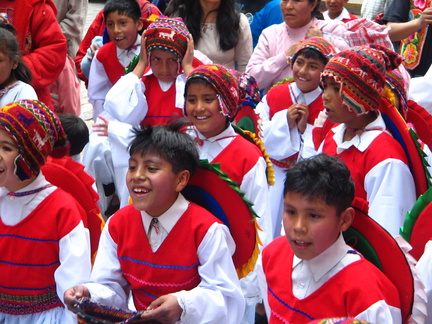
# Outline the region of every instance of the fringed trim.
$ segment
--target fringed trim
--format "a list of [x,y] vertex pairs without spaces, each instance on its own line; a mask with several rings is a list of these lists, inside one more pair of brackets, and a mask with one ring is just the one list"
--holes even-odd
[[275,184],[275,174],[272,163],[270,159],[270,157],[266,151],[263,141],[259,138],[253,133],[249,131],[244,130],[244,133],[251,137],[251,138],[254,142],[256,146],[258,146],[262,153],[266,163],[267,167],[266,171],[267,179],[268,184],[272,186]]
[[425,193],[418,198],[411,211],[408,211],[404,221],[404,223],[400,230],[400,235],[408,242],[410,242],[413,229],[416,222],[418,218],[421,213],[425,208],[432,200],[432,188],[429,188]]
[[200,167],[214,172],[222,179],[226,181],[229,186],[235,190],[246,204],[251,212],[255,226],[256,232],[256,240],[254,249],[251,255],[248,260],[244,265],[237,269],[236,269],[239,279],[247,276],[253,270],[259,254],[260,250],[259,245],[263,246],[258,234],[258,231],[262,231],[255,219],[260,217],[258,216],[253,208],[253,204],[249,200],[245,198],[245,193],[240,190],[238,184],[230,179],[227,174],[221,171],[219,163],[210,163],[206,160],[200,160]]
[[253,271],[257,260],[260,253],[260,249],[259,246],[263,246],[263,244],[259,236],[258,231],[262,231],[257,222],[255,218],[254,221],[253,219],[255,226],[256,230],[256,242],[254,250],[251,256],[247,262],[240,268],[236,269],[237,273],[239,279],[246,277],[249,273]]
[[432,183],[431,180],[431,175],[428,168],[430,166],[426,159],[427,155],[426,154],[423,150],[421,144],[421,140],[418,135],[412,127],[409,127],[409,132],[414,141],[422,161],[423,166],[426,178],[427,186],[429,188],[430,188]]

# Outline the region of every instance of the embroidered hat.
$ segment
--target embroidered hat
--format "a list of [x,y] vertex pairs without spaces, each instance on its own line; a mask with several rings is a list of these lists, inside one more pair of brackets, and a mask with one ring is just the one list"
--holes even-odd
[[185,91],[185,96],[186,98],[188,84],[193,80],[199,78],[206,80],[215,91],[216,91],[222,114],[227,117],[232,121],[237,113],[241,106],[241,97],[238,79],[224,66],[216,64],[210,65],[202,65],[194,69],[189,75],[186,82]]
[[401,57],[395,52],[382,45],[376,44],[358,46],[341,52],[332,57],[327,64],[321,76],[321,79],[328,76],[333,78],[341,84],[341,93],[344,103],[354,112],[358,114],[362,114],[379,107],[384,88],[386,71],[391,71],[400,65],[401,61]]
[[306,48],[309,48],[315,50],[324,56],[324,58],[328,61],[335,53],[336,55],[336,51],[333,45],[328,42],[328,41],[321,37],[313,37],[306,39],[300,44],[291,60],[289,60],[289,64],[293,64],[300,53],[300,51]]
[[41,166],[45,164],[46,159],[49,154],[55,157],[59,158],[67,154],[69,150],[69,143],[66,135],[57,116],[47,107],[42,102],[33,100],[19,100],[0,108],[0,129],[5,130],[18,147],[19,153],[15,160],[15,170],[14,172],[21,181],[27,180],[38,173]]
[[181,18],[158,17],[145,31],[144,36],[146,39],[146,50],[149,54],[153,50],[158,49],[171,52],[181,61],[186,53],[188,38],[190,34],[186,26]]

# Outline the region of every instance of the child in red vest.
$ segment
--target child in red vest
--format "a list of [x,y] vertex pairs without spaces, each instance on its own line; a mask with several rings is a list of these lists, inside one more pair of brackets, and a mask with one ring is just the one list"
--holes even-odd
[[293,82],[285,82],[274,86],[257,106],[263,123],[263,132],[265,147],[274,166],[275,174],[275,184],[269,190],[273,228],[272,239],[281,234],[281,221],[283,206],[283,184],[286,170],[299,159],[309,157],[316,154],[312,136],[313,125],[320,112],[324,110],[324,105],[321,97],[322,91],[320,87],[320,75],[329,59],[335,52],[334,47],[325,39],[318,37],[314,37],[305,40],[300,44],[293,58],[289,60],[293,71]]
[[227,227],[205,209],[185,199],[180,192],[187,184],[190,177],[198,169],[199,157],[194,142],[187,134],[177,131],[181,127],[172,124],[165,126],[155,126],[136,131],[130,146],[129,166],[126,181],[133,204],[121,209],[108,219],[102,234],[98,252],[89,283],[71,289],[65,293],[66,302],[72,310],[76,298],[87,297],[106,305],[126,309],[131,291],[135,307],[139,311],[146,311],[140,316],[147,320],[156,320],[163,323],[190,323],[239,324],[244,310],[244,301],[232,259],[235,245]]
[[369,201],[369,215],[394,236],[398,235],[406,214],[412,207],[416,200],[416,192],[414,179],[409,167],[406,154],[402,147],[387,129],[386,124],[380,110],[384,109],[383,105],[390,105],[387,101],[382,99],[386,75],[386,71],[394,70],[401,62],[400,56],[388,48],[378,45],[360,46],[339,53],[330,59],[322,75],[324,89],[323,98],[327,114],[330,121],[341,124],[330,130],[320,148],[321,152],[337,156],[344,162],[350,170],[355,183],[356,196]]
[[71,195],[47,181],[40,169],[45,163],[48,155],[59,158],[67,154],[69,145],[66,135],[57,116],[39,101],[21,100],[0,108],[0,153],[1,157],[0,190],[0,293],[2,297],[0,303],[0,323],[76,323],[76,317],[64,308],[63,295],[66,290],[89,279],[90,272],[90,246],[88,238],[88,232],[84,227],[82,219],[85,219],[84,211]]
[[345,243],[342,233],[350,227],[354,217],[354,210],[351,206],[354,196],[354,186],[349,170],[341,160],[331,156],[322,154],[300,161],[286,171],[286,179],[284,189],[284,206],[283,225],[287,236],[280,236],[263,249],[262,264],[264,275],[261,287],[263,294],[268,302],[267,315],[271,323],[308,323],[312,320],[331,317],[353,317],[373,323],[402,323],[399,294],[397,289],[382,271]]

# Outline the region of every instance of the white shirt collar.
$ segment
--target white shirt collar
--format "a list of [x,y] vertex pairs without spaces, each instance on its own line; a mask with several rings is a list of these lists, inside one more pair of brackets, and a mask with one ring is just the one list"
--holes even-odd
[[292,94],[297,98],[301,95],[299,94],[303,94],[304,97],[307,105],[309,105],[313,102],[321,95],[322,91],[320,87],[319,86],[315,89],[307,93],[304,93],[300,90],[295,82],[293,82],[289,84],[289,85],[292,91]]
[[[182,194],[179,194],[175,202],[166,212],[159,216],[157,218],[162,227],[169,233],[187,209],[189,205],[189,203]],[[140,211],[142,220],[147,234],[152,218],[154,218],[144,211]]]
[[141,35],[137,34],[137,37],[132,48],[130,49],[121,49],[116,46],[116,51],[117,57],[119,61],[122,65],[126,67],[135,56],[140,54]]
[[346,128],[345,124],[341,124],[333,128],[332,130],[334,133],[333,137],[337,145],[337,153],[339,154],[352,146],[356,147],[359,151],[363,152],[367,149],[374,139],[378,136],[383,132],[387,132],[386,127],[384,120],[378,111],[378,117],[372,122],[365,127],[365,131],[360,134],[355,135],[351,140],[343,142],[343,139]]
[[333,19],[329,17],[328,10],[324,12],[323,11],[324,20],[337,20],[342,21],[344,19],[349,19],[351,18],[349,13],[347,9],[345,8],[343,8],[341,14],[337,17]]
[[339,262],[341,261],[350,249],[350,248],[345,242],[341,232],[338,239],[326,250],[316,257],[308,261],[300,259],[294,255],[293,264],[293,268],[302,262],[308,263],[310,269],[314,279],[316,283]]

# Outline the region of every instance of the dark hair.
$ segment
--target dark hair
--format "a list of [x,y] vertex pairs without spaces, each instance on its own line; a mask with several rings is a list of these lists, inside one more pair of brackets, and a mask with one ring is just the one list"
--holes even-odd
[[73,114],[69,113],[63,113],[58,115],[59,119],[66,134],[70,143],[70,150],[69,155],[75,155],[81,153],[85,146],[89,141],[89,130],[87,124],[79,117]]
[[142,156],[149,153],[154,153],[160,156],[161,158],[170,163],[175,174],[184,170],[189,170],[191,177],[199,167],[199,154],[194,141],[189,135],[180,130],[187,124],[182,120],[178,120],[168,124],[153,126],[147,125],[141,128],[134,128],[133,131],[135,136],[129,146],[129,152],[130,156],[139,152]]
[[105,21],[110,13],[116,12],[120,15],[125,15],[133,19],[134,22],[138,21],[141,17],[141,10],[139,5],[136,0],[108,0],[105,5],[103,11]]
[[[220,36],[219,39],[219,47],[224,51],[230,50],[236,46],[239,40],[240,24],[240,12],[236,0],[221,0],[220,6],[217,10],[216,28]],[[199,0],[171,0],[165,12],[167,16],[175,17],[177,16],[183,18],[190,33],[192,34],[195,44],[198,44],[201,37],[201,22],[203,18],[203,12]]]
[[[324,20],[324,17],[320,9],[321,0],[316,0],[316,6],[315,7],[311,14],[312,18],[314,17],[321,20]],[[308,2],[312,4],[315,0],[308,0],[310,1]]]
[[11,76],[15,79],[29,84],[32,79],[32,75],[30,70],[25,64],[22,59],[19,49],[18,42],[16,38],[16,32],[14,26],[10,25],[11,24],[0,23],[0,51],[7,55],[11,61],[17,62],[17,67],[11,71]]
[[323,199],[327,205],[335,207],[339,216],[346,208],[350,207],[354,198],[354,183],[351,178],[349,170],[344,163],[336,157],[324,154],[320,154],[311,158],[300,161],[286,171],[286,175],[284,187],[284,196],[289,192],[294,192],[306,196],[308,200]]
[[322,53],[312,48],[306,47],[296,52],[293,57],[292,61],[292,65],[294,65],[295,61],[300,55],[308,59],[312,59],[319,60],[325,65],[328,63],[329,59],[330,58],[325,57]]

